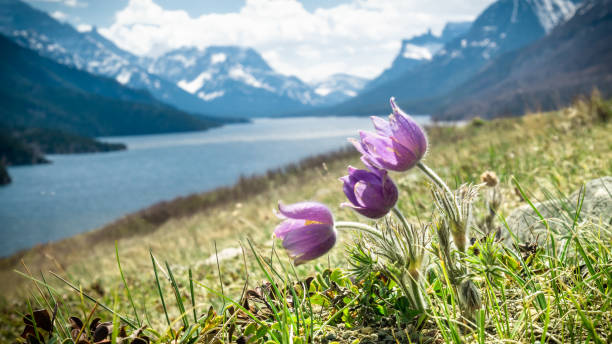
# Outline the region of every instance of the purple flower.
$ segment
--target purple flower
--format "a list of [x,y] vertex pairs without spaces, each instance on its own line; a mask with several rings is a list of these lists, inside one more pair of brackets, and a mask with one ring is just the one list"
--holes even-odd
[[389,117],[388,121],[378,117],[372,116],[372,121],[377,133],[360,131],[361,141],[350,140],[359,152],[370,162],[380,168],[396,171],[405,171],[415,166],[422,158],[425,154],[427,149],[427,139],[424,131],[410,116],[405,113],[396,105],[393,96],[390,101],[393,112]]
[[352,208],[359,213],[369,218],[376,219],[385,216],[395,204],[398,198],[398,192],[397,188],[385,170],[382,170],[368,164],[366,159],[362,159],[370,171],[357,169],[351,166],[348,167],[348,175],[339,179],[343,182],[343,190],[350,203],[343,203],[342,206],[347,206]]
[[283,205],[279,203],[280,218],[285,220],[277,226],[274,232],[275,236],[283,241],[283,247],[289,251],[289,255],[293,258],[296,265],[318,258],[328,252],[336,244],[336,232],[334,228],[334,222],[332,213],[325,205],[315,202],[302,202],[289,205]]

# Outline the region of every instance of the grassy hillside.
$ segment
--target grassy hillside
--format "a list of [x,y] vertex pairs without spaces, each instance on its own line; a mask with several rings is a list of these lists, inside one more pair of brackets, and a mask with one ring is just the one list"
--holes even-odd
[[[1,284],[0,337],[13,339],[22,329],[21,314],[28,312],[28,299],[32,308],[49,308],[39,295],[51,292],[56,300],[61,300],[59,323],[73,315],[85,320],[91,315],[113,321],[113,315],[73,291],[46,271],[51,270],[69,280],[84,293],[118,311],[122,316],[142,322],[155,331],[146,335],[164,342],[175,335],[168,331],[167,319],[176,330],[185,322],[192,323],[192,300],[196,316],[204,315],[198,328],[209,327],[198,337],[201,342],[224,342],[231,330],[234,342],[242,334],[288,330],[291,320],[272,319],[269,303],[283,308],[299,320],[290,327],[298,336],[309,323],[298,321],[308,314],[319,330],[315,342],[367,343],[405,341],[406,333],[415,341],[452,342],[452,329],[459,327],[463,340],[496,343],[509,338],[520,342],[600,339],[611,333],[609,308],[611,304],[609,246],[604,245],[594,268],[599,273],[592,277],[576,277],[573,266],[544,268],[550,259],[544,253],[525,257],[529,262],[500,253],[500,259],[516,260],[516,271],[504,275],[491,287],[478,272],[476,277],[486,308],[486,317],[476,331],[456,324],[457,310],[446,302],[444,280],[433,278],[426,291],[434,315],[421,325],[403,320],[401,299],[381,274],[362,281],[345,278],[350,268],[343,245],[351,243],[356,237],[346,232],[340,233],[340,242],[327,257],[298,267],[296,273],[300,280],[316,275],[308,299],[316,309],[295,314],[295,295],[285,295],[286,301],[267,298],[257,301],[253,296],[270,288],[256,258],[245,241],[249,238],[263,257],[272,257],[280,278],[288,279],[293,273],[280,246],[272,241],[271,234],[278,221],[273,212],[278,200],[289,203],[305,200],[316,200],[330,205],[337,220],[359,220],[355,213],[338,206],[345,199],[338,178],[346,173],[347,164],[360,166],[357,154],[348,151],[321,157],[263,176],[243,180],[235,186],[163,203],[124,218],[104,228],[55,243],[39,246],[0,261],[0,280],[14,282]],[[601,113],[610,113],[611,103],[581,101],[562,111],[489,121],[475,121],[463,127],[436,127],[427,129],[431,146],[425,160],[453,187],[466,182],[478,182],[482,171],[495,171],[500,179],[499,189],[504,199],[499,212],[504,217],[527,200],[543,200],[549,190],[569,194],[584,182],[612,173],[612,150],[611,125]],[[428,222],[433,214],[428,180],[414,169],[404,174],[392,174],[402,194],[399,206],[411,222]],[[214,316],[232,304],[220,294],[238,300],[246,288],[252,305],[259,305],[256,322],[242,312],[225,311],[226,318]],[[566,296],[558,296],[549,283],[554,272],[562,272]],[[478,201],[475,216],[476,222],[482,222],[487,214],[483,201]],[[174,291],[179,291],[187,317],[183,318]],[[165,278],[168,269],[172,271],[176,289]],[[537,308],[538,295],[543,295],[547,308]],[[36,289],[31,279],[46,280],[50,289],[40,283]],[[124,281],[121,276],[115,250],[116,239]],[[518,194],[514,178],[519,182],[526,195]],[[149,249],[160,263],[153,267]],[[194,288],[190,288],[189,273],[193,273]],[[597,288],[606,277],[608,287]],[[163,305],[158,294],[161,289],[165,298]],[[277,247],[278,261],[270,250]],[[542,289],[533,291],[534,280]],[[245,259],[240,252],[241,243],[245,248]],[[483,255],[472,252],[477,261]],[[525,273],[534,275],[533,280],[525,277]]]

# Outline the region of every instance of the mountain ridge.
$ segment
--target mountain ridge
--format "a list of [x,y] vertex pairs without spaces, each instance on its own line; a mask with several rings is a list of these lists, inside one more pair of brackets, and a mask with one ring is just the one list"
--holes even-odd
[[[14,128],[31,128],[35,127],[56,129],[87,136],[103,136],[160,133],[164,132],[201,130],[221,125],[224,120],[188,114],[159,102],[146,92],[127,88],[111,79],[93,75],[83,71],[60,64],[33,51],[18,45],[8,38],[0,35],[0,48],[3,52],[0,56],[0,100],[4,105],[0,110],[0,121],[3,125]],[[103,88],[105,93],[114,97],[102,97],[97,92]]]
[[[158,58],[139,57],[121,49],[105,37],[96,28],[81,33],[67,23],[61,23],[42,11],[35,9],[20,0],[0,0],[0,32],[10,37],[20,45],[31,49],[62,64],[114,79],[126,86],[136,89],[145,89],[160,101],[190,113],[220,115],[226,117],[247,117],[274,116],[285,112],[301,111],[337,103],[346,99],[346,95],[334,93],[323,96],[316,93],[313,87],[294,76],[287,76],[273,70],[257,51],[249,48],[227,46],[223,47],[213,46],[202,49],[186,47],[167,52]],[[206,51],[233,50],[236,56],[225,52],[226,61],[217,60],[217,67],[230,62],[234,62],[222,74],[209,70],[211,66],[182,65],[182,77],[162,67],[173,54],[191,54],[185,61],[196,59],[209,60],[212,56],[206,56]],[[245,61],[240,61],[239,57],[245,57]],[[174,64],[174,71],[180,65]]]
[[[466,33],[447,42],[430,61],[406,72],[397,78],[371,89],[367,89],[356,97],[336,106],[325,110],[327,114],[350,115],[363,115],[382,114],[386,112],[385,101],[389,96],[395,96],[400,106],[411,112],[428,113],[435,109],[427,99],[437,97],[451,91],[477,73],[495,58],[506,52],[518,49],[546,35],[545,26],[536,14],[535,3],[550,1],[546,0],[498,0],[485,9],[476,19]],[[553,6],[551,10],[556,14],[549,16],[560,22],[572,13],[566,13],[565,8],[575,6],[573,2],[566,0],[550,0],[554,2],[562,2],[567,7]]]
[[435,114],[440,119],[454,119],[469,116],[491,117],[517,115],[526,111],[551,110],[567,105],[577,96],[588,95],[595,87],[606,97],[612,96],[612,49],[609,44],[609,37],[612,37],[612,0],[588,0],[578,10],[575,16],[568,21],[554,28],[550,34],[522,49],[503,55],[461,86],[440,100],[443,104]]

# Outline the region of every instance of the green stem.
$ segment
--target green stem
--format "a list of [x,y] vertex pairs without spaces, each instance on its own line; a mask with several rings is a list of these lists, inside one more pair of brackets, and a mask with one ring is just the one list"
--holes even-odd
[[431,169],[423,163],[419,162],[415,165],[420,168],[431,180],[433,182],[441,188],[445,189],[445,191],[452,195],[453,194],[451,190],[445,182]]
[[425,312],[425,308],[423,299],[421,295],[421,290],[418,283],[414,278],[410,276],[409,279],[410,277],[411,288],[413,292],[413,297],[415,302],[415,306],[417,306],[418,310],[424,313]]
[[377,237],[382,239],[383,237],[382,233],[380,231],[373,227],[361,223],[344,221],[340,221],[335,223],[335,228],[340,230],[345,229],[352,229],[362,231],[373,235]]
[[392,209],[393,212],[398,218],[402,223],[405,228],[408,229],[410,228],[407,220],[403,214],[396,205]]

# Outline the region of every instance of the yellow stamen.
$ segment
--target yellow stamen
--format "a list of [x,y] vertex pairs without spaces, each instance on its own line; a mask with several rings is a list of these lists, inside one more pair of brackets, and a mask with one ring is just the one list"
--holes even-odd
[[313,224],[324,224],[323,222],[312,220],[305,220],[305,225],[307,226]]
[[388,149],[387,150],[395,154],[399,157],[402,155],[394,148],[389,146],[388,146],[384,148]]

